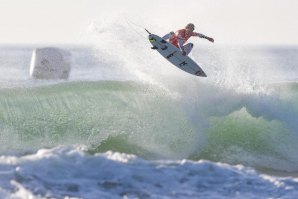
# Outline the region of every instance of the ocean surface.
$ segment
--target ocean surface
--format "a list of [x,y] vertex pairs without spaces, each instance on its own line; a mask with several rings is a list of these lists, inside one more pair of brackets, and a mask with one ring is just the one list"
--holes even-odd
[[[293,199],[298,197],[298,83],[298,46],[220,46],[197,43],[190,56],[202,66],[208,77],[202,78],[188,74],[170,64],[150,48],[149,42],[141,37],[135,41],[122,38],[123,34],[111,40],[104,39],[93,46],[57,46],[72,53],[72,70],[68,80],[36,80],[29,76],[30,59],[34,48],[48,46],[4,46],[0,46],[0,198],[84,198],[88,199],[105,198],[229,198],[274,198]],[[102,34],[103,38],[110,36]]]

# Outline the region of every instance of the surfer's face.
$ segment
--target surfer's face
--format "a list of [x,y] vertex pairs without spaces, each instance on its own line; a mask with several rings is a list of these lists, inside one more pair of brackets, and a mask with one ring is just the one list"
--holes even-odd
[[195,30],[192,28],[186,28],[186,31],[189,33],[191,33]]

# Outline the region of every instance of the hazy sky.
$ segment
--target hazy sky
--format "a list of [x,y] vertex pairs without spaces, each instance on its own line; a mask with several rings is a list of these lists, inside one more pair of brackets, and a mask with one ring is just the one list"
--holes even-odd
[[154,30],[158,34],[162,34],[168,31],[178,29],[184,27],[187,22],[191,22],[195,23],[198,32],[204,33],[215,38],[216,42],[220,44],[271,44],[298,45],[298,4],[298,0],[183,0],[114,0],[0,0],[0,43],[11,43],[15,44],[22,43],[75,43],[79,42],[83,32],[85,32],[92,21],[99,21],[103,19],[115,19],[114,24],[121,23],[118,19],[125,15],[137,23]]

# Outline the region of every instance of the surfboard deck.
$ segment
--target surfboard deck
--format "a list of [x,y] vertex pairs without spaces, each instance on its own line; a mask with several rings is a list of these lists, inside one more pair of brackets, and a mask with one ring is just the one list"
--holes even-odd
[[149,34],[148,38],[153,47],[166,59],[174,65],[184,71],[191,74],[202,77],[207,77],[207,76],[200,66],[189,57],[187,55],[183,55],[180,49],[177,48],[177,47],[161,38],[160,36],[153,34],[149,33],[149,31],[147,31]]

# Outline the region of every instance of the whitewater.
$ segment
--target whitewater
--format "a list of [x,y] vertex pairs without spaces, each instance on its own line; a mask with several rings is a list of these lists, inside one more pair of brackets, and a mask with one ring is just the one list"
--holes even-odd
[[[92,22],[85,36],[94,41],[94,46],[58,46],[72,53],[72,68],[69,80],[35,80],[29,76],[30,59],[33,49],[40,46],[1,46],[0,57],[0,198],[7,198],[261,198],[296,198],[298,193],[298,144],[298,108],[297,59],[298,47],[292,46],[218,46],[196,41],[191,57],[200,63],[208,78],[200,78],[186,73],[172,65],[151,49],[145,31],[126,20],[116,22],[112,20],[103,22],[97,21]],[[150,31],[156,34],[164,34],[156,28]]]

